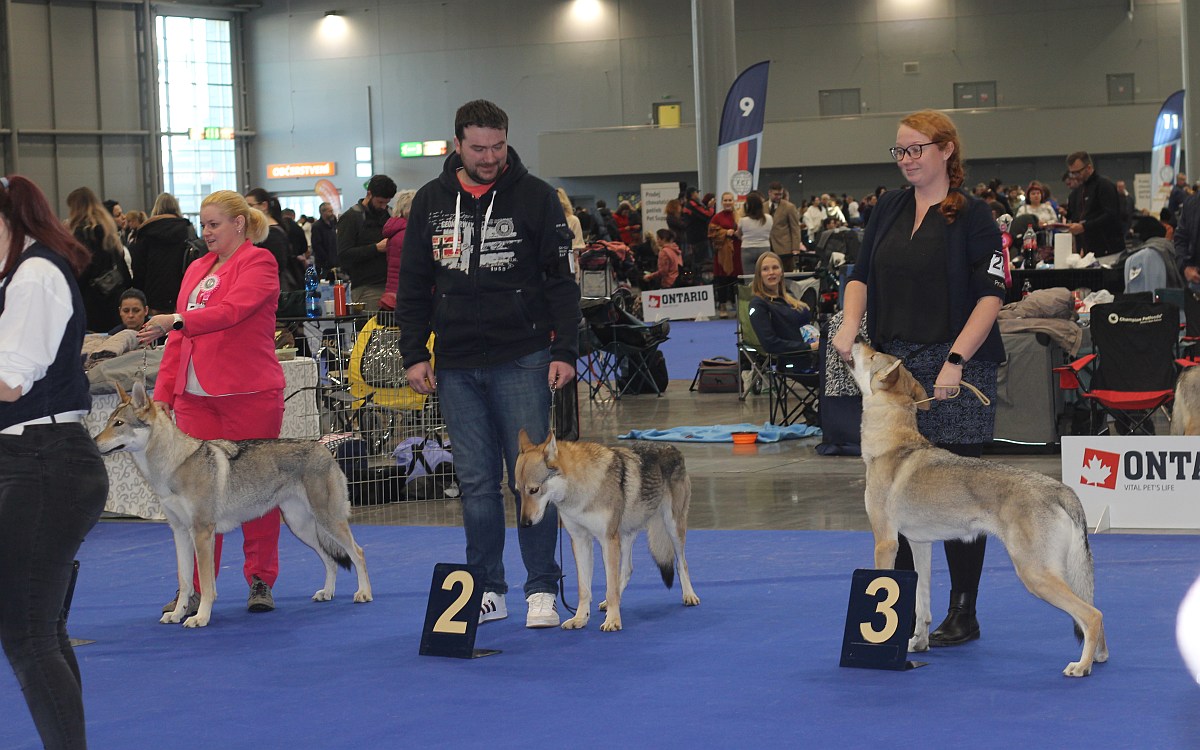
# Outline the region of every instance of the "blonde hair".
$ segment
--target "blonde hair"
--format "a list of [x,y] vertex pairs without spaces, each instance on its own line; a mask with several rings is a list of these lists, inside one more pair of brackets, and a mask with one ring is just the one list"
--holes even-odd
[[87,187],[80,187],[68,194],[66,203],[69,211],[67,226],[73,232],[82,229],[99,228],[102,249],[117,257],[122,254],[120,236],[114,219],[93,191]]
[[267,216],[259,210],[250,207],[243,196],[235,191],[221,190],[211,194],[203,200],[201,207],[214,206],[231,219],[235,219],[240,216],[245,219],[246,237],[255,243],[259,243],[266,238],[269,230]]
[[400,190],[396,195],[393,212],[393,216],[402,217],[406,217],[410,210],[416,191],[411,189]]
[[762,267],[767,259],[773,259],[782,266],[781,258],[773,251],[766,251],[756,259],[753,279],[751,289],[753,295],[766,299],[782,299],[791,307],[798,310],[809,310],[807,304],[793,297],[787,292],[785,283],[781,280],[777,293],[773,293],[767,290],[763,277]]
[[175,196],[167,192],[163,192],[158,195],[151,210],[151,216],[168,215],[181,215],[181,211],[179,203]]
[[965,176],[962,145],[955,125],[948,116],[938,110],[920,110],[901,119],[900,124],[922,133],[938,146],[939,151],[945,151],[945,144],[953,144],[953,152],[945,163],[951,190],[948,195],[939,205],[939,211],[949,224],[954,222],[958,214],[966,205],[966,198],[954,189],[962,186]]
[[556,190],[557,195],[566,217],[574,214],[574,209],[565,190],[559,186]]

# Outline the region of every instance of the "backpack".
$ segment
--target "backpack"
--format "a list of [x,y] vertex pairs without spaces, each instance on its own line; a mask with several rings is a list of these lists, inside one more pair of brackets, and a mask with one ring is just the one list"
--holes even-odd
[[204,240],[193,235],[184,240],[182,264],[181,272],[186,272],[186,270],[191,263],[207,254],[208,250],[207,244]]

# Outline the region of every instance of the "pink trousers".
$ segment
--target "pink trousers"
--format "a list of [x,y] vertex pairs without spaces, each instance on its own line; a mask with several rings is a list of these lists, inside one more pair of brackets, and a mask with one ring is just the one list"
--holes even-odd
[[[281,389],[247,394],[215,397],[199,396],[184,393],[177,396],[174,407],[177,426],[186,434],[204,440],[218,439],[237,440],[278,438],[282,426],[284,407]],[[273,586],[278,576],[278,544],[281,514],[277,508],[261,517],[243,524],[244,577],[249,585],[252,576],[257,576],[269,586]],[[219,573],[224,535],[217,534],[214,545],[214,576]],[[198,567],[194,580],[195,591],[199,591]]]

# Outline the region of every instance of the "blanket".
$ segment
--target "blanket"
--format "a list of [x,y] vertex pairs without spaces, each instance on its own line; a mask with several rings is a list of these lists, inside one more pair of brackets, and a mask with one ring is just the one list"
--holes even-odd
[[664,429],[632,430],[625,434],[619,435],[618,439],[635,439],[674,442],[732,442],[732,433],[737,432],[758,432],[757,443],[772,443],[787,439],[796,439],[821,435],[820,428],[803,424],[798,424],[782,427],[767,423],[760,426],[748,423],[734,424],[699,426],[684,426]]

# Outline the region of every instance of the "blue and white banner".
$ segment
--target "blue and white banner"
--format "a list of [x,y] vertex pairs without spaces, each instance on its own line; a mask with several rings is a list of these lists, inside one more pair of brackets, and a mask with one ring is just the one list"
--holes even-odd
[[731,87],[725,101],[719,133],[716,174],[717,196],[725,192],[733,193],[739,203],[757,186],[761,157],[769,61],[763,61],[752,66],[741,73]]
[[1151,160],[1152,188],[1150,207],[1151,214],[1157,216],[1167,202],[1177,174],[1179,170],[1182,146],[1184,90],[1179,90],[1168,97],[1161,108],[1156,120],[1153,139]]

